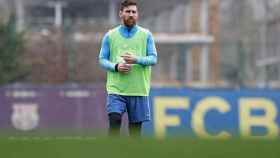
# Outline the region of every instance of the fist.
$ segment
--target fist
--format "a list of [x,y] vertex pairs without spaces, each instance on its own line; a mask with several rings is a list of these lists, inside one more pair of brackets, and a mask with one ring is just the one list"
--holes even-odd
[[131,69],[131,64],[121,63],[119,63],[118,66],[118,71],[122,73],[126,73],[125,74],[129,73],[129,72]]
[[137,59],[136,56],[130,53],[126,53],[121,56],[126,63],[129,64],[135,64]]

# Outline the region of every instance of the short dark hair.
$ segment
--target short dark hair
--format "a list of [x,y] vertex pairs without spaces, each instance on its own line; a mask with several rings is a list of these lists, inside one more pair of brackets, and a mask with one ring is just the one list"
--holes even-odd
[[137,6],[137,4],[135,0],[123,0],[120,5],[120,9],[122,12],[124,8],[130,6],[134,5]]

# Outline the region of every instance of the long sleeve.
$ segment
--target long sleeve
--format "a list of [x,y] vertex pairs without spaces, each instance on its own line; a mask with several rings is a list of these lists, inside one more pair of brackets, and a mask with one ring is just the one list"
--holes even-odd
[[147,40],[147,56],[145,57],[138,57],[136,63],[142,65],[146,66],[155,65],[157,62],[157,53],[153,37],[151,33],[149,32]]
[[108,71],[115,71],[115,67],[116,63],[112,63],[110,60],[110,50],[109,39],[109,35],[107,32],[103,38],[101,47],[99,57],[99,63],[101,66],[103,68]]

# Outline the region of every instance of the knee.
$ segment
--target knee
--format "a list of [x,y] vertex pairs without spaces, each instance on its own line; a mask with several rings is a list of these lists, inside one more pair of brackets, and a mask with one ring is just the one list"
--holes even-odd
[[121,114],[117,113],[110,113],[109,116],[109,120],[112,124],[113,122],[116,123],[120,123],[122,118],[121,119]]

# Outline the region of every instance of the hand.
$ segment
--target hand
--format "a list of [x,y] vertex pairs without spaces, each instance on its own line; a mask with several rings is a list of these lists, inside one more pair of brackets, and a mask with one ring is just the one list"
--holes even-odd
[[130,53],[124,53],[126,54],[122,55],[121,56],[127,64],[135,64],[137,60],[136,56]]
[[122,73],[128,74],[131,69],[131,65],[129,64],[123,63],[119,63],[118,66],[118,71]]

